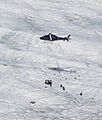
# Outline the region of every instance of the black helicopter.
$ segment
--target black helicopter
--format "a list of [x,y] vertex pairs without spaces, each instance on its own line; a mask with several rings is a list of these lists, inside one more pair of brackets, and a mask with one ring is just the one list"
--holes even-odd
[[71,35],[69,35],[66,37],[59,37],[53,34],[49,33],[48,35],[45,35],[39,38],[43,40],[54,41],[63,40],[63,41],[67,40],[69,43],[70,38],[71,40]]

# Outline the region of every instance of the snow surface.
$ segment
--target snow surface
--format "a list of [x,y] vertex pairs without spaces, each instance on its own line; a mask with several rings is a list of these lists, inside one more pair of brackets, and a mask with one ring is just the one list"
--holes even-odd
[[[102,1],[100,0],[34,0],[0,0],[0,120],[102,120]],[[40,40],[39,37],[45,34],[48,34],[49,32],[53,33],[59,36],[66,36],[71,33],[73,39],[69,42],[65,41],[51,42],[45,42]],[[52,87],[45,85],[45,79],[52,80]],[[61,83],[65,88],[64,91],[60,86]],[[82,96],[79,94],[82,93]]]

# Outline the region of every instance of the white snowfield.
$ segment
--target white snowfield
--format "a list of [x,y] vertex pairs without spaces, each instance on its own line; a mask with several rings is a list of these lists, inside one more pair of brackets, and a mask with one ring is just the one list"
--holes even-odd
[[[102,0],[0,0],[0,120],[102,120]],[[72,35],[72,40],[69,42],[65,41],[51,42],[44,41],[39,39],[42,35],[50,33],[48,32],[64,37],[70,34]],[[46,84],[45,85],[45,80],[52,80],[52,87]],[[65,90],[62,90],[64,86]],[[62,84],[62,87],[59,86]]]

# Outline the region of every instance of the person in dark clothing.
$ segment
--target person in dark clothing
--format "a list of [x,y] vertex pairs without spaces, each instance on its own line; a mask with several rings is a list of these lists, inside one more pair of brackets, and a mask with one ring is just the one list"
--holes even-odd
[[59,37],[53,34],[49,33],[48,35],[43,35],[45,36],[40,37],[40,39],[45,40],[54,41],[61,40],[65,41],[66,39],[69,43],[70,38],[71,40],[71,35],[69,35],[66,37]]

